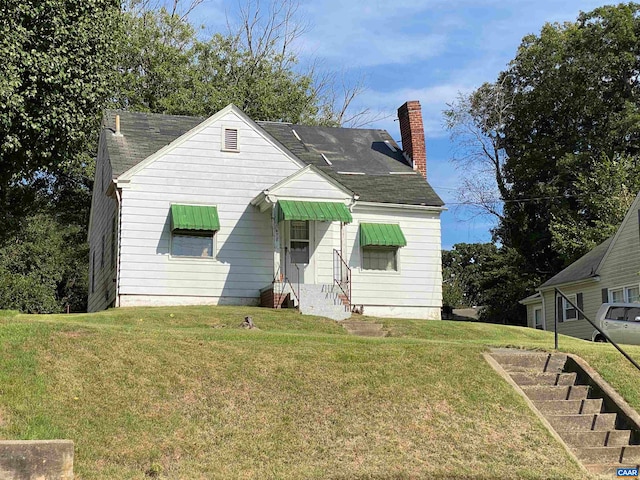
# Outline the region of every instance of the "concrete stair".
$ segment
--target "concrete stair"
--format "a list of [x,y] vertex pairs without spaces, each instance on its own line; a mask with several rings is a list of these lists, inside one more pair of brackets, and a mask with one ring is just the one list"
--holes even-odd
[[553,354],[501,349],[492,352],[491,356],[518,386],[557,434],[589,472],[615,478],[617,468],[637,468],[640,464],[640,446],[632,443],[640,437],[640,433],[618,427],[618,413],[606,412],[602,398],[597,398],[589,385],[578,385],[576,373],[564,371],[567,356],[562,354]]
[[350,320],[346,320],[341,322],[343,326],[350,334],[355,335],[369,337],[385,337],[387,333],[383,328],[382,324],[360,321]]
[[344,320],[351,317],[350,307],[346,304],[341,296],[342,292],[339,286],[322,284],[299,284],[300,300],[298,307],[301,313],[311,315],[315,315],[327,317],[336,320]]

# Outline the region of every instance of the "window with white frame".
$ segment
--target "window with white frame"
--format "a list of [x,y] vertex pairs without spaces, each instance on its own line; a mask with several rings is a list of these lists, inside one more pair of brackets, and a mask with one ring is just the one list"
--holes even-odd
[[171,255],[178,257],[198,257],[213,258],[214,238],[215,232],[209,231],[200,232],[196,231],[180,230],[175,230],[172,232],[171,249]]
[[534,328],[544,330],[543,317],[542,313],[542,309],[541,307],[537,307],[533,309],[534,323]]
[[170,252],[172,257],[211,258],[215,257],[215,240],[216,232],[221,229],[216,206],[206,205],[171,204],[170,210],[171,234]]
[[290,253],[291,263],[296,264],[309,264],[310,256],[310,244],[309,221],[303,220],[292,220],[290,223]]
[[640,303],[640,285],[627,285],[629,286],[617,287],[609,290],[609,302],[614,303]]
[[397,256],[398,247],[392,246],[364,246],[362,249],[362,270],[369,270],[397,271],[398,267]]
[[564,298],[562,299],[563,307],[562,311],[563,315],[563,321],[577,320],[578,314],[577,309],[571,305],[577,305],[577,297],[575,293],[571,295],[567,295],[568,300]]

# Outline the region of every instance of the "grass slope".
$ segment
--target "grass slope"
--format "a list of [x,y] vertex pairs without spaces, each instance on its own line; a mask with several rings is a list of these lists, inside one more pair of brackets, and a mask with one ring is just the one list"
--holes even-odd
[[[285,311],[231,307],[175,307],[113,310],[96,314],[32,316],[0,313],[0,438],[34,439],[69,438],[76,442],[75,471],[78,479],[215,479],[248,478],[301,479],[325,478],[338,479],[483,479],[584,478],[584,474],[557,445],[516,393],[480,357],[489,345],[549,348],[554,340],[547,332],[475,323],[382,320],[393,337],[380,339],[351,337],[335,322]],[[609,345],[598,345],[562,337],[561,346],[588,359],[637,409],[640,405],[638,373],[630,370]],[[260,331],[237,328],[245,315],[251,315]],[[640,358],[640,348],[630,352]]]

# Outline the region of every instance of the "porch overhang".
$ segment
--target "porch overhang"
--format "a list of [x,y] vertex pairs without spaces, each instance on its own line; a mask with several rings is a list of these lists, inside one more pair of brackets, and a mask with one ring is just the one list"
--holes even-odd
[[332,202],[308,201],[290,200],[278,200],[278,220],[302,220],[325,221],[338,221],[350,224],[353,220],[351,213],[344,203]]

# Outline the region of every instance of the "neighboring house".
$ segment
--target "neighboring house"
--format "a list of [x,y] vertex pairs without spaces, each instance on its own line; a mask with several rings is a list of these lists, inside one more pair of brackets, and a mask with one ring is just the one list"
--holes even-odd
[[527,307],[527,322],[529,327],[554,331],[556,311],[558,316],[558,332],[564,334],[590,340],[595,329],[570,304],[560,297],[556,298],[555,287],[563,293],[593,321],[601,304],[607,302],[640,302],[640,193],[633,202],[622,223],[614,235],[540,286],[537,293],[519,302]]
[[255,122],[232,104],[207,119],[109,110],[105,113],[99,145],[89,230],[90,258],[88,311],[97,311],[113,306],[216,304],[280,306],[292,302],[304,313],[315,313],[340,318],[350,315],[350,307],[363,308],[367,314],[395,317],[439,319],[442,295],[440,214],[444,204],[426,181],[426,157],[423,125],[419,102],[408,102],[398,109],[404,153],[385,130],[316,127],[273,122]]

